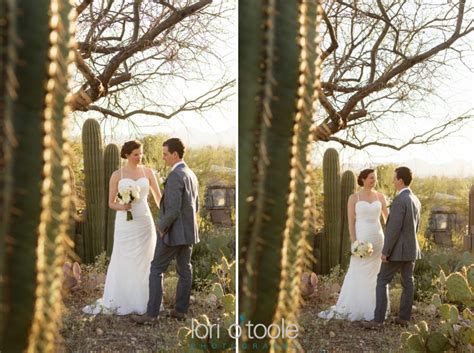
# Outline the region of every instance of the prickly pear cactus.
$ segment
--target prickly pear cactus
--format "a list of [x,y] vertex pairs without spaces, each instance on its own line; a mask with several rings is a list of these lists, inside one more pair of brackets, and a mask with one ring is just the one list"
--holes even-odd
[[[439,294],[433,294],[432,303],[437,308],[440,318],[440,322],[433,325],[438,329],[431,332],[424,321],[414,326],[414,332],[404,332],[401,337],[402,343],[404,350],[416,352],[440,352],[448,350],[465,351],[471,351],[474,344],[474,315],[471,311],[468,306],[460,313],[457,306],[449,303],[443,303]],[[443,271],[439,272],[441,276],[445,277],[440,283],[446,286],[448,295],[447,299],[459,303],[470,304],[465,301],[467,291],[466,288],[467,280],[463,276],[469,270],[465,268],[459,272],[452,273],[446,278]],[[468,288],[472,292],[472,288]]]
[[466,273],[467,280],[471,289],[471,291],[474,287],[474,263],[467,268]]
[[474,185],[472,185],[470,189],[469,196],[469,213],[468,222],[469,220],[468,229],[468,235],[464,238],[466,239],[465,244],[465,249],[474,252]]
[[53,352],[60,341],[59,333],[62,307],[61,289],[63,276],[62,266],[70,244],[69,232],[71,207],[69,173],[66,167],[69,163],[70,148],[67,139],[69,106],[68,81],[73,55],[72,45],[74,16],[71,4],[67,1],[54,0],[20,1],[6,0],[0,4],[0,35],[2,43],[0,53],[2,78],[1,82],[0,133],[5,167],[0,185],[1,189],[0,264],[0,293],[9,293],[4,297],[0,297],[0,352]]
[[446,279],[447,296],[449,301],[459,302],[463,303],[470,307],[474,306],[474,295],[472,289],[469,284],[466,277],[458,271],[449,275]]
[[223,352],[235,352],[237,343],[236,338],[235,323],[235,309],[236,301],[235,297],[236,279],[236,265],[235,261],[229,263],[225,257],[222,257],[221,262],[217,269],[220,282],[214,283],[211,292],[217,299],[224,309],[221,319],[218,323],[211,323],[209,319],[206,315],[201,315],[197,318],[193,318],[191,328],[187,327],[180,328],[178,332],[178,337],[183,351],[190,352],[212,352],[216,351]]
[[[247,323],[268,325],[281,322],[282,317],[287,323],[296,324],[300,301],[299,284],[303,270],[310,267],[309,259],[311,254],[308,236],[311,203],[309,182],[312,135],[310,131],[319,87],[319,71],[318,52],[320,37],[316,35],[321,16],[319,1],[284,1],[244,0],[239,2],[239,71],[240,75],[239,90],[239,147],[241,158],[239,162],[240,183],[239,188],[240,311],[239,316]],[[288,350],[293,350],[297,344],[296,340],[280,339],[251,339],[244,332],[240,346],[242,351],[250,350],[256,345],[261,347],[268,346],[272,352],[288,343]]]

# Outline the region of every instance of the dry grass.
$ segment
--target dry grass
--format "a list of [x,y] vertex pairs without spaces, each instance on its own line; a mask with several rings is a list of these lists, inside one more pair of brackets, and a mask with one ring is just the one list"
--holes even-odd
[[[193,293],[195,300],[190,307],[187,320],[183,322],[167,317],[160,318],[159,324],[153,326],[145,325],[138,325],[132,322],[129,315],[124,316],[112,315],[85,315],[80,311],[84,306],[93,302],[102,295],[102,287],[92,290],[80,289],[67,296],[65,300],[66,309],[63,314],[63,328],[61,333],[64,341],[64,352],[139,352],[181,352],[177,336],[179,328],[185,326],[191,327],[191,318],[206,314],[213,323],[222,315],[222,309],[209,307],[206,302],[204,293]],[[164,304],[166,309],[171,309],[168,298],[175,289],[166,288]],[[176,282],[172,280],[167,283]]]
[[[360,326],[360,322],[352,322],[333,319],[328,321],[318,318],[318,313],[336,302],[336,297],[328,302],[321,302],[317,297],[306,302],[301,311],[300,320],[301,329],[300,330],[299,341],[306,352],[402,352],[400,338],[401,333],[410,329],[403,328],[393,323],[393,316],[387,321],[383,329],[379,331],[368,330]],[[427,304],[421,303],[415,303],[411,324],[424,320],[429,322],[433,320],[433,316],[427,313]],[[394,303],[396,307],[399,305]]]

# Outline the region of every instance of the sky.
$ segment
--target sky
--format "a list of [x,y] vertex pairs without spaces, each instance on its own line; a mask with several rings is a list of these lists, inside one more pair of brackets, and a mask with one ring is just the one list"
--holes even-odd
[[[400,151],[377,147],[370,147],[361,151],[350,148],[344,148],[336,143],[323,143],[316,145],[313,159],[315,164],[321,163],[324,150],[329,147],[334,147],[340,151],[342,168],[356,169],[387,163],[403,164],[409,166],[419,175],[474,176],[474,121],[470,121],[462,130],[435,144],[410,146]],[[163,134],[180,137],[190,147],[198,147],[206,145],[219,146],[237,146],[238,136],[237,99],[237,87],[235,87],[235,97],[202,115],[190,112],[181,114],[169,120],[152,117],[137,117],[130,120],[140,128],[132,127],[129,122],[118,122],[114,119],[102,125],[106,143],[113,142],[120,144],[130,139],[139,138],[147,134]],[[426,105],[418,107],[420,113],[429,115],[434,121],[448,117],[455,117],[470,111],[474,115],[474,73],[463,65],[456,64],[445,69],[443,83],[437,87],[436,93],[443,97],[444,101],[434,97],[428,99]],[[226,22],[221,35],[235,40],[216,41],[213,51],[226,60],[226,66],[223,70],[237,78],[237,11],[234,11],[233,26]],[[396,127],[397,136],[406,138],[426,130],[426,126],[418,123],[414,129],[403,126]],[[178,95],[186,94],[190,96],[200,95],[203,87],[195,83],[189,84],[184,81],[182,88],[175,93]],[[88,117],[97,117],[96,113],[85,113],[78,119],[72,130],[73,136],[79,136],[81,123]],[[474,50],[467,58],[467,63],[474,71]],[[213,74],[219,75],[220,71]]]
[[[378,147],[369,147],[363,150],[356,150],[352,148],[344,148],[338,143],[326,143],[316,148],[314,159],[316,165],[320,163],[325,149],[332,146],[340,151],[341,163],[344,167],[357,170],[358,169],[386,163],[404,164],[411,168],[421,176],[432,175],[459,176],[463,177],[474,176],[474,118],[468,123],[461,130],[442,140],[431,145],[415,145],[409,146],[399,151]],[[474,73],[462,65],[446,68],[444,85],[437,88],[436,93],[444,98],[444,103],[440,98],[433,97],[423,106],[419,107],[421,113],[426,111],[433,120],[448,116],[453,118],[464,114],[470,111],[474,116]],[[416,132],[403,126],[397,126],[396,137],[401,135],[408,136],[428,130],[424,124],[415,125]],[[474,52],[469,56],[470,64],[474,70]]]
[[[149,134],[163,134],[181,138],[188,147],[198,147],[206,145],[222,145],[232,147],[236,147],[238,130],[237,123],[237,86],[234,86],[234,96],[220,105],[201,114],[190,112],[181,113],[169,120],[156,117],[144,116],[135,116],[124,121],[113,118],[101,122],[102,131],[106,143],[115,143],[120,144],[128,140],[142,137]],[[200,61],[207,62],[206,78],[209,78],[209,82],[183,81],[174,82],[174,87],[167,85],[167,99],[173,99],[177,102],[199,96],[209,89],[209,83],[223,76],[237,78],[237,11],[232,11],[235,13],[222,20],[217,17],[216,21],[221,21],[222,25],[218,25],[221,29],[220,33],[214,33],[215,38],[210,37],[211,46],[210,50],[220,58],[224,65],[217,63],[215,58],[211,56],[203,56]],[[94,112],[80,113],[75,115],[70,134],[75,138],[80,137],[82,124],[88,118],[100,118],[101,114]],[[225,7],[231,7],[235,0],[230,1],[226,0]],[[163,97],[157,98],[163,101]]]

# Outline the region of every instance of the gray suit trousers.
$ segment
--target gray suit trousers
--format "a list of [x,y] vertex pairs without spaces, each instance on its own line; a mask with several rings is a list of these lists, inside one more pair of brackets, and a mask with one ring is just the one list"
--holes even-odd
[[158,317],[163,297],[163,275],[166,271],[171,261],[176,257],[176,269],[179,277],[176,290],[176,294],[175,311],[182,313],[187,313],[189,305],[192,283],[192,267],[191,263],[192,245],[186,245],[170,246],[165,244],[162,239],[158,234],[154,257],[151,263],[149,282],[149,299],[147,307],[147,315],[154,317]]
[[405,320],[410,320],[414,295],[414,281],[413,274],[415,262],[413,261],[390,261],[387,263],[382,263],[380,271],[377,278],[376,293],[376,306],[374,314],[374,320],[380,323],[384,321],[387,308],[387,304],[388,300],[387,295],[387,286],[392,280],[395,274],[399,271],[401,272],[401,281],[403,289],[400,301],[400,309],[399,318]]

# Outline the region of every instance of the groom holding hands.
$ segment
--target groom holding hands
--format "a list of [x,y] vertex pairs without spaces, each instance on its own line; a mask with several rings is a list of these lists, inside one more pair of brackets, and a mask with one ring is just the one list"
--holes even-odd
[[411,170],[406,167],[400,167],[395,170],[393,182],[398,193],[393,201],[386,227],[381,266],[377,279],[376,292],[376,306],[374,314],[374,320],[361,324],[366,328],[376,329],[382,326],[385,319],[387,308],[387,286],[392,280],[395,274],[400,271],[403,290],[400,301],[400,310],[399,317],[395,319],[396,324],[407,326],[411,316],[412,306],[414,295],[414,282],[413,273],[416,259],[420,258],[421,254],[416,235],[419,229],[421,213],[421,203],[409,187],[413,179]]
[[158,317],[163,296],[163,275],[172,260],[176,257],[176,270],[179,276],[176,292],[176,298],[175,309],[170,312],[170,316],[184,321],[189,305],[192,283],[192,274],[191,255],[193,245],[199,242],[197,218],[198,206],[198,181],[196,176],[183,160],[185,147],[179,138],[171,138],[163,143],[163,159],[166,165],[172,168],[165,182],[164,191],[160,204],[160,210],[158,218],[157,243],[153,260],[151,264],[149,283],[149,298],[146,315],[133,315],[132,320],[141,324],[154,322]]

